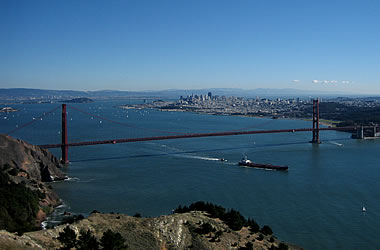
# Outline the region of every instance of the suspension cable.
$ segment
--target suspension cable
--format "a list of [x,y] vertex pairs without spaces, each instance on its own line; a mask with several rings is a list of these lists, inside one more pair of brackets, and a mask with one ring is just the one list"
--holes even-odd
[[133,125],[116,121],[110,119],[105,117],[88,112],[77,108],[68,104],[67,105],[67,106],[73,109],[90,116],[96,117],[96,118],[108,121],[112,123],[138,129],[150,131],[167,133],[176,134],[181,134],[177,132],[166,131],[162,130],[152,129],[140,127]]
[[14,129],[6,133],[6,135],[8,135],[12,134],[17,131],[21,129],[30,125],[46,116],[51,113],[55,111],[59,108],[61,107],[59,106],[58,106],[53,109],[47,112],[45,112],[40,116],[36,118],[31,121],[26,123],[21,126]]

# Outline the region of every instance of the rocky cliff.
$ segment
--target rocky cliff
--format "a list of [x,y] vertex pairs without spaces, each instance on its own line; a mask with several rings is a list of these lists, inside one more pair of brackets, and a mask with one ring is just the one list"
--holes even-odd
[[55,180],[62,180],[67,176],[60,170],[62,166],[59,162],[59,160],[48,151],[39,147],[20,140],[18,140],[6,135],[0,134],[0,166],[8,165],[10,168],[18,170],[20,172],[24,172],[27,178],[33,179],[44,182],[49,182]]
[[[18,140],[6,135],[0,134],[0,170],[2,177],[2,187],[3,195],[6,195],[3,190],[8,190],[12,187],[13,189],[18,188],[25,188],[30,189],[32,193],[20,190],[18,200],[22,200],[22,195],[34,196],[36,194],[39,210],[35,215],[37,224],[45,218],[47,213],[51,212],[55,206],[59,205],[61,202],[57,194],[45,183],[57,180],[62,180],[67,177],[61,170],[62,166],[57,158],[47,151],[39,147],[20,140]],[[18,202],[15,198],[10,199],[9,196],[1,198],[10,200],[16,204],[3,204],[0,208],[4,212],[2,215],[6,214],[4,210],[8,209],[8,217],[13,217],[9,212],[9,208],[13,206],[17,206]],[[28,211],[29,214],[35,212],[33,211]],[[12,218],[17,221],[20,218]],[[18,211],[13,211],[15,215]]]

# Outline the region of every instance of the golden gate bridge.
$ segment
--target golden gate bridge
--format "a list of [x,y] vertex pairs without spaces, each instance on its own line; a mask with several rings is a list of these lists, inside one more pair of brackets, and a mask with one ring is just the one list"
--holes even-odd
[[[136,126],[119,122],[87,112],[67,104],[62,104],[62,122],[61,143],[40,145],[39,146],[46,149],[51,148],[61,148],[62,158],[62,162],[65,164],[69,163],[69,159],[68,155],[69,147],[85,146],[103,144],[113,144],[135,142],[180,139],[190,138],[211,137],[241,135],[266,134],[281,133],[312,132],[312,138],[311,143],[319,144],[321,142],[319,134],[320,131],[353,131],[358,129],[358,126],[340,127],[332,127],[320,128],[319,115],[319,99],[313,101],[313,111],[312,128],[306,128],[285,129],[269,130],[261,130],[239,131],[212,132],[210,133],[190,133],[160,136],[111,139],[105,140],[99,140],[76,142],[68,142],[68,130],[67,107],[74,109],[88,115],[93,116],[118,124],[130,127],[140,128]],[[58,106],[53,109],[45,113],[36,119],[21,126],[7,133],[8,135],[13,133],[18,130],[30,125],[35,121],[41,119],[45,116],[57,110],[61,106]],[[160,132],[171,133],[175,132],[171,132],[153,129],[147,129]]]

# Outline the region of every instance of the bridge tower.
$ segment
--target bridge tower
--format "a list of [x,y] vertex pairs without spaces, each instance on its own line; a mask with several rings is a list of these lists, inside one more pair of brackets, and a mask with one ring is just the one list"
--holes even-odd
[[313,100],[313,137],[311,143],[313,143],[320,144],[321,142],[319,136],[319,99],[315,99],[317,100]]
[[68,156],[68,142],[67,123],[67,119],[66,104],[62,104],[62,142],[61,144],[62,158],[61,160],[63,164],[67,164],[69,163]]

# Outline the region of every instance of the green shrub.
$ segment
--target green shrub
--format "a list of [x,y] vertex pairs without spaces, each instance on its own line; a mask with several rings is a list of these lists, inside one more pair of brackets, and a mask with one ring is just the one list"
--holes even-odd
[[253,243],[251,242],[247,242],[245,245],[245,247],[240,247],[239,250],[253,250]]
[[84,216],[81,214],[77,215],[71,215],[64,217],[60,223],[60,225],[71,224],[72,224],[79,221],[84,219]]
[[142,217],[140,213],[134,213],[136,214],[132,217],[141,218]]
[[237,211],[233,209],[232,208],[229,212],[225,213],[225,214],[221,219],[233,230],[237,231],[241,229],[247,222],[245,218]]
[[261,232],[265,235],[272,235],[273,234],[272,230],[268,225],[264,225],[262,229],[261,228]]
[[219,237],[223,235],[223,231],[219,230],[214,234],[218,237]]
[[181,205],[177,207],[174,211],[174,213],[184,213],[192,211],[202,211],[206,212],[213,218],[221,218],[225,213],[225,208],[222,207],[208,202],[199,201],[194,203],[193,203],[188,207],[186,206],[182,207]]
[[262,241],[264,238],[265,237],[261,234],[260,234],[257,239],[258,241]]
[[196,233],[201,234],[207,234],[211,232],[212,232],[213,228],[211,224],[209,223],[205,223],[203,224],[198,228],[195,230]]
[[286,244],[281,242],[279,245],[278,249],[281,250],[288,250],[289,248],[287,244],[286,246]]
[[253,219],[249,218],[247,222],[247,227],[248,225],[249,229],[252,233],[257,233],[258,231],[259,233],[260,227],[257,222]]
[[16,184],[12,182],[7,174],[0,172],[0,229],[4,229],[10,232],[17,232],[21,234],[24,232],[38,229],[38,226],[36,224],[36,216],[39,209],[39,194],[35,191],[33,191],[26,187],[25,184]]
[[87,232],[83,231],[80,232],[79,240],[77,242],[77,249],[82,250],[98,250],[99,248],[99,244],[95,237],[92,234],[90,230],[87,230]]
[[108,229],[106,232],[104,232],[102,237],[100,241],[101,242],[100,245],[106,250],[118,250],[127,249],[127,245],[125,243],[125,239],[119,234],[121,233],[115,233],[112,231]]
[[64,246],[60,249],[70,249],[75,247],[77,243],[75,230],[73,230],[68,226],[66,226],[63,231],[64,232],[60,232],[59,235],[58,239],[63,245]]

